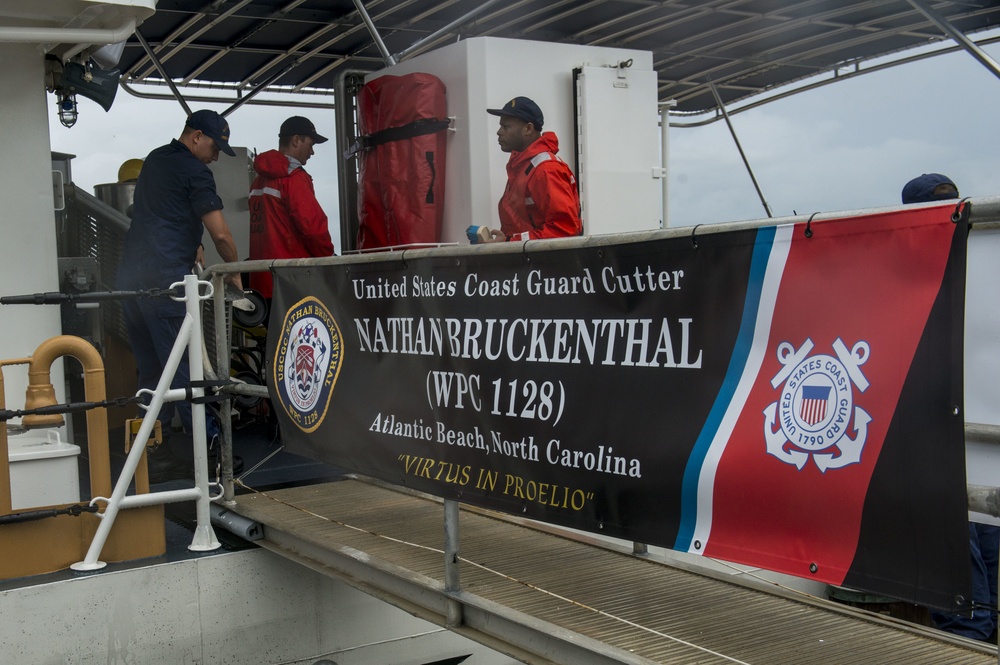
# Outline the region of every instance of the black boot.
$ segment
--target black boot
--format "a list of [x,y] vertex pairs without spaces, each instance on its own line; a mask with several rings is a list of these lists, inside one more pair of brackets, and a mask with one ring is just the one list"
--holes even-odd
[[[209,442],[208,451],[208,457],[211,465],[221,474],[222,460],[222,452],[221,437],[217,435]],[[233,474],[235,478],[243,469],[245,465],[242,457],[234,454],[233,457]]]
[[150,483],[160,483],[175,479],[190,477],[193,473],[190,465],[174,456],[166,445],[147,448],[147,464]]

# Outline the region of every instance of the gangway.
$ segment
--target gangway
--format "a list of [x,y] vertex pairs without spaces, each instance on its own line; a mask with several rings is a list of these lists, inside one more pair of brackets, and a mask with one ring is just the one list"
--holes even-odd
[[[227,462],[230,433],[223,418],[223,506],[263,527],[263,547],[493,649],[530,664],[665,663],[998,663],[997,647],[745,578],[672,563],[626,544],[590,536],[581,537],[547,526],[465,505],[460,494],[449,501],[418,493],[403,485],[390,485],[358,476],[332,483],[262,491],[236,492]],[[370,255],[216,265],[211,269],[212,279],[220,282],[227,272],[375,261]],[[971,200],[975,234],[995,234],[1000,213],[1000,198]],[[216,338],[217,367],[227,371],[226,338]],[[216,334],[226,330],[220,289],[216,289]],[[741,225],[808,223],[804,217],[750,222]],[[263,386],[231,386],[232,392],[269,395]],[[698,228],[664,230],[658,234],[691,237]],[[966,423],[966,441],[976,443],[985,436]],[[613,238],[580,238],[563,243],[611,243]],[[463,248],[443,248],[436,255],[461,255]],[[969,279],[970,292],[982,288],[986,282]],[[994,426],[988,426],[985,438],[995,441]],[[556,244],[539,244],[536,251],[545,252]],[[868,214],[872,211],[853,211],[836,217]],[[430,249],[403,253],[415,257]]]
[[[754,583],[719,574],[682,569],[621,547],[577,540],[508,516],[462,506],[454,533],[444,533],[442,514],[457,504],[357,477],[338,482],[237,495],[232,510],[263,525],[264,537],[258,544],[289,559],[342,581],[418,616],[530,664],[669,663],[673,665],[731,663],[985,664],[998,662],[996,647],[787,590],[758,588]],[[461,543],[451,560],[457,563],[459,584],[447,576],[446,543]]]

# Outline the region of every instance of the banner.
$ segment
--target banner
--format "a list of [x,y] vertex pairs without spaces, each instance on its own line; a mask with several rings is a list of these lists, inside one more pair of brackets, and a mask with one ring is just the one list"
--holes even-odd
[[893,213],[607,246],[542,249],[530,242],[525,253],[476,252],[317,267],[276,268],[268,346],[270,389],[287,449],[357,472],[458,501],[601,534],[691,552],[948,609],[959,609],[970,592],[964,457],[962,347],[967,224],[952,222],[952,205]]

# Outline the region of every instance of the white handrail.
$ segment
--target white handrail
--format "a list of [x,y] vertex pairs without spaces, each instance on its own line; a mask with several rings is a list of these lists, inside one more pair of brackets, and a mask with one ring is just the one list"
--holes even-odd
[[[209,494],[205,408],[196,398],[192,405],[192,428],[195,481],[192,489],[148,493],[140,499],[125,496],[149,439],[164,401],[176,401],[187,396],[185,391],[171,391],[170,385],[186,349],[187,350],[191,381],[196,384],[204,380],[201,345],[202,333],[201,302],[212,297],[213,289],[209,282],[201,282],[193,275],[187,275],[181,283],[172,284],[171,288],[183,284],[185,296],[175,299],[185,301],[187,311],[179,332],[158,383],[145,410],[141,426],[110,498],[94,497],[90,503],[107,502],[106,510],[98,515],[101,520],[84,560],[71,565],[72,570],[85,571],[99,570],[107,565],[98,559],[120,509],[169,503],[184,500],[196,500],[196,528],[190,549],[194,551],[210,551],[220,547],[211,524],[209,505],[213,499]],[[192,396],[198,398],[204,396],[204,388],[192,388]],[[201,283],[207,287],[205,296],[198,293]]]

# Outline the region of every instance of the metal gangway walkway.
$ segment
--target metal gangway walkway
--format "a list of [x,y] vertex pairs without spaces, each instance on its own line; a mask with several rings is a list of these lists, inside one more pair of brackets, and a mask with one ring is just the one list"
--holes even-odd
[[[529,664],[765,664],[998,664],[997,647],[793,591],[761,581],[674,564],[648,554],[643,546],[616,543],[589,536],[568,536],[569,532],[360,478],[294,488],[236,493],[230,462],[229,402],[223,402],[223,507],[263,526],[260,546],[344,582],[418,616]],[[228,272],[366,260],[333,258],[227,263],[211,267],[215,291],[216,364],[219,376],[229,371],[222,280]],[[973,200],[973,223],[979,231],[994,232],[1000,224],[1000,197]],[[1000,492],[994,487],[969,486],[970,509],[999,516]],[[1000,443],[999,428],[965,423],[968,441]],[[264,386],[235,386],[229,392],[268,397]],[[740,227],[804,221],[804,217],[736,224]],[[689,234],[687,229],[675,229],[664,233]]]
[[256,543],[285,557],[340,580],[418,616],[527,663],[579,665],[618,663],[634,664],[667,663],[673,665],[838,663],[843,664],[996,664],[996,647],[787,590],[763,588],[730,576],[683,569],[621,547],[573,539],[504,515],[467,507],[357,477],[339,482],[236,495],[232,510],[263,525],[264,538]]

